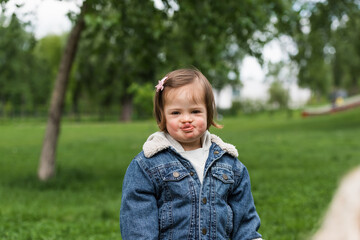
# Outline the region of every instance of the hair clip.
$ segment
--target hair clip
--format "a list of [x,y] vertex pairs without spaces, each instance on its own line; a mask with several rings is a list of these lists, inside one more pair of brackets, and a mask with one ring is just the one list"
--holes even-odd
[[155,86],[156,90],[156,92],[162,91],[164,89],[164,85],[165,81],[168,77],[169,76],[166,76],[160,80],[159,83]]

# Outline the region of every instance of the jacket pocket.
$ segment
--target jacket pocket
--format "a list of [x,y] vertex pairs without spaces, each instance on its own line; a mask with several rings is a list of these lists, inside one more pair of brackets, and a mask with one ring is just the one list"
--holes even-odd
[[225,199],[227,198],[227,195],[230,189],[231,189],[234,182],[234,173],[230,168],[222,167],[214,167],[212,170],[212,174],[214,181],[215,193],[216,191],[217,195]]
[[162,173],[165,191],[166,191],[166,195],[168,200],[173,200],[179,198],[186,198],[190,197],[188,196],[190,192],[190,183],[189,172],[184,168],[182,168],[178,166],[172,166],[174,167],[170,167],[164,168]]
[[173,169],[168,169],[171,171],[168,171],[165,175],[163,179],[166,182],[176,182],[180,181],[184,178],[188,176],[189,174],[187,170],[183,169],[171,168]]

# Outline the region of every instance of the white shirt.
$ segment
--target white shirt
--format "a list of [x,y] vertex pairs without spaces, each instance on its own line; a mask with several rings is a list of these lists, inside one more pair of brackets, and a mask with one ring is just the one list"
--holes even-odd
[[179,142],[178,142],[168,134],[165,134],[166,137],[171,144],[180,155],[189,161],[195,170],[202,185],[204,172],[205,164],[209,154],[209,149],[211,145],[211,138],[210,134],[207,130],[201,139],[202,141],[202,148],[200,148],[193,150],[189,151],[185,151]]

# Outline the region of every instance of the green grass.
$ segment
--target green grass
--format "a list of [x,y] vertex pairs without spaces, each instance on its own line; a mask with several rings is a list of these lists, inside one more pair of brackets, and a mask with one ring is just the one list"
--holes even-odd
[[[34,121],[19,121],[15,123],[2,122],[0,126],[0,239],[8,240],[53,239],[120,239],[119,226],[118,222],[121,194],[122,180],[129,162],[140,150],[148,135],[157,130],[153,121],[126,124],[110,123],[84,123],[80,124],[68,122],[63,123],[57,155],[57,177],[46,183],[38,182],[36,175],[39,156],[45,128],[45,124]],[[265,115],[227,119],[222,122],[224,130],[212,129],[212,132],[222,137],[226,141],[236,145],[240,155],[240,159],[249,169],[256,206],[262,220],[262,225],[260,231],[265,239],[272,240],[307,239],[317,228],[341,176],[360,162],[360,109],[329,116],[303,119],[296,117],[289,119],[280,115],[269,116]]]

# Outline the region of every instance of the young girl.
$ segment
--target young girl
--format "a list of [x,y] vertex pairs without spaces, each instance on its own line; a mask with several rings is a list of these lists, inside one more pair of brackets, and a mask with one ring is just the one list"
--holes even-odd
[[255,208],[251,192],[249,175],[245,166],[237,159],[238,153],[234,146],[224,142],[218,137],[207,132],[211,125],[220,128],[212,119],[216,110],[211,85],[201,72],[191,69],[181,69],[169,73],[162,79],[156,87],[156,94],[154,100],[154,111],[158,125],[161,131],[153,134],[149,137],[143,146],[143,151],[133,159],[127,170],[123,184],[120,217],[121,234],[124,240],[143,239],[223,239],[244,240],[261,239],[261,235],[257,231],[260,225],[260,220]]

